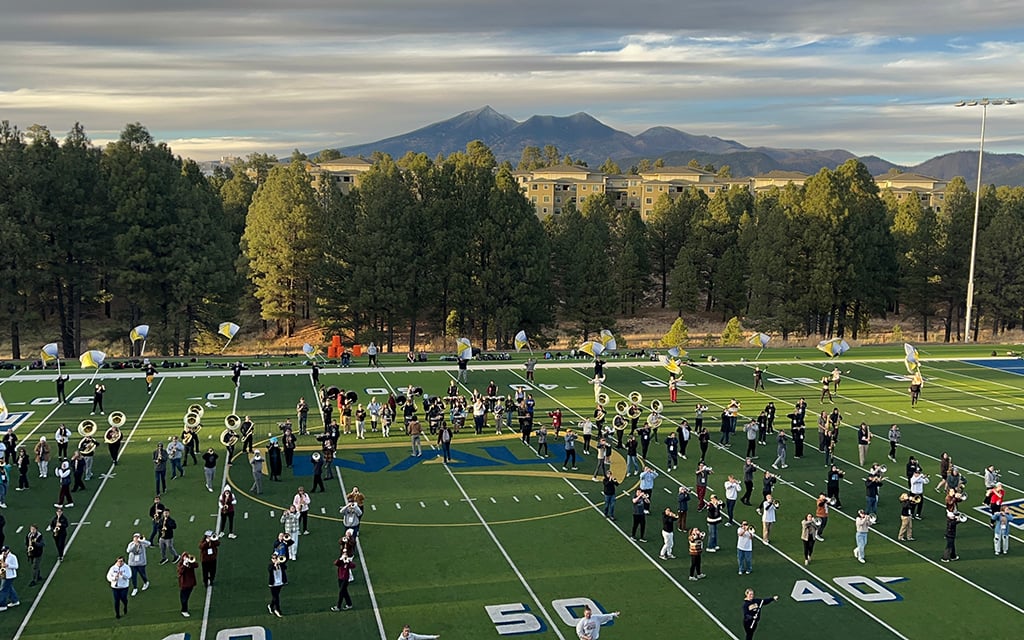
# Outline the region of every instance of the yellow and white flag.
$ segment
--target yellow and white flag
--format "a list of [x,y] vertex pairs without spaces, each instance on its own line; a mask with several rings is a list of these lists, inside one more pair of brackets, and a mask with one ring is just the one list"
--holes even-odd
[[578,350],[588,354],[596,358],[600,356],[604,351],[604,346],[602,343],[595,341],[587,341],[580,345]]
[[149,329],[150,329],[149,325],[142,324],[135,327],[131,330],[130,335],[131,342],[134,343],[141,340],[145,341],[148,337]]
[[464,338],[458,338],[456,342],[457,343],[456,352],[459,358],[467,360],[472,359],[473,353],[470,339],[462,337]]
[[79,358],[82,368],[95,368],[99,369],[103,364],[106,357],[106,353],[98,350],[92,350],[84,352]]
[[218,333],[230,340],[236,335],[240,328],[239,325],[232,322],[224,322],[219,325]]
[[41,359],[44,365],[51,362],[59,361],[58,346],[56,342],[50,343],[43,346],[40,353]]
[[613,351],[617,349],[617,343],[612,331],[605,329],[601,329],[599,336],[599,340],[603,348],[603,351]]
[[527,335],[525,330],[520,330],[516,335],[514,339],[514,345],[517,352],[525,348],[529,347],[529,343]]

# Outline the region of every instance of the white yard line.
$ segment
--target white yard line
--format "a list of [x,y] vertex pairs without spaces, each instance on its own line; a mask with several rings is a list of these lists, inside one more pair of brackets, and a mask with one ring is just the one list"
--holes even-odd
[[455,476],[448,465],[443,465],[445,470],[468,504],[489,536],[534,602],[546,620],[550,628],[560,640],[565,640],[560,627],[555,621],[506,550],[500,542],[490,526],[479,511],[462,485]]

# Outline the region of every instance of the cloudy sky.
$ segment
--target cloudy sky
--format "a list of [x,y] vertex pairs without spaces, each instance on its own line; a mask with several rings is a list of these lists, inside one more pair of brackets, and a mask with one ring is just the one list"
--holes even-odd
[[752,146],[839,148],[910,164],[947,151],[978,148],[982,110],[951,106],[963,97],[1013,97],[1022,104],[988,108],[986,150],[1024,153],[1024,7],[1020,0],[810,0],[693,2],[685,0],[521,0],[516,2],[435,0],[0,0],[0,117],[24,128],[39,122],[61,137],[79,120],[97,144],[116,138],[126,123],[139,121],[177,153],[200,160],[259,152],[282,154],[368,142],[408,131],[487,104],[520,121],[534,114],[567,115],[584,111],[611,126],[635,134],[656,124],[727,138]]

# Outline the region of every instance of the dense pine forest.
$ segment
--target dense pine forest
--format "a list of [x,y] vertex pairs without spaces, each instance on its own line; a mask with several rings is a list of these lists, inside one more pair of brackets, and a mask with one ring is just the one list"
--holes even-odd
[[[743,187],[723,189],[710,198],[694,188],[673,199],[665,194],[648,220],[631,210],[618,210],[606,196],[592,196],[554,218],[540,220],[512,177],[513,168],[478,141],[446,157],[376,155],[352,192],[343,193],[327,180],[315,180],[298,151],[287,163],[259,153],[205,176],[196,163],[176,156],[138,123],[126,126],[118,140],[98,148],[78,124],[61,140],[39,125],[22,132],[6,122],[0,124],[0,235],[5,243],[0,269],[0,310],[11,341],[0,349],[20,359],[40,346],[23,342],[22,333],[54,335],[68,358],[89,348],[89,340],[124,341],[130,328],[142,321],[152,326],[151,351],[185,356],[222,320],[247,319],[283,336],[310,322],[364,344],[374,340],[388,349],[413,349],[423,329],[470,336],[483,348],[506,348],[521,328],[542,342],[558,333],[580,338],[656,306],[680,313],[743,318],[744,326],[783,336],[857,337],[872,319],[898,313],[927,327],[938,319],[944,331],[925,340],[961,340],[976,194],[960,179],[951,180],[939,211],[879,189],[866,168],[855,159],[812,176],[806,183],[754,193]],[[1024,188],[984,186],[981,196],[973,335],[998,335],[1021,324],[1024,275]]]

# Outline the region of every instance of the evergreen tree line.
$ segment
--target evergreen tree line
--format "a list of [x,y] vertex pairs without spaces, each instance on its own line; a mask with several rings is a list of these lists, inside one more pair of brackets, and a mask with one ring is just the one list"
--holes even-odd
[[[521,328],[542,344],[556,327],[582,338],[653,305],[725,319],[740,315],[748,328],[781,335],[858,336],[870,319],[894,312],[943,323],[946,341],[961,337],[975,196],[959,178],[950,182],[940,211],[880,190],[864,166],[853,160],[794,185],[757,193],[738,187],[720,190],[712,198],[693,188],[672,199],[664,194],[646,222],[633,210],[617,210],[609,196],[593,196],[542,222],[515,182],[509,163],[497,163],[490,149],[478,141],[447,157],[375,155],[356,188],[344,195],[326,178],[317,181],[299,152],[285,164],[260,153],[206,178],[195,163],[175,156],[136,122],[104,149],[94,147],[79,124],[60,142],[39,125],[24,132],[0,123],[0,234],[5,240],[0,310],[10,328],[13,357],[21,357],[21,329],[27,325],[53,327],[66,358],[83,352],[83,323],[105,317],[109,341],[125,340],[130,326],[151,324],[150,352],[186,354],[221,320],[256,323],[290,336],[307,319],[360,342],[413,350],[424,334],[468,335],[482,348],[507,348]],[[982,191],[975,300],[980,325],[997,335],[1022,321],[1024,188],[987,187]]]

